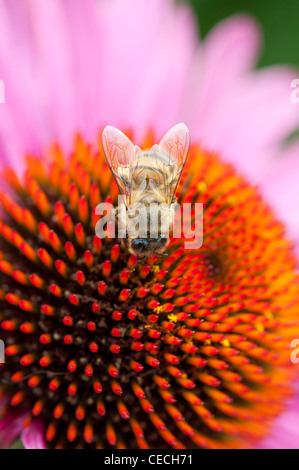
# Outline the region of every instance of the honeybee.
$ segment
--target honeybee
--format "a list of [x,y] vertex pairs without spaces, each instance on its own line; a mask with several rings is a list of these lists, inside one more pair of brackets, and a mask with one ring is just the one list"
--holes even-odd
[[[162,139],[159,144],[154,145],[151,149],[143,151],[129,140],[121,131],[114,127],[108,126],[103,130],[102,139],[104,153],[108,164],[115,179],[125,204],[125,215],[120,219],[118,216],[118,223],[125,227],[125,242],[129,252],[143,258],[154,254],[163,255],[169,240],[169,234],[173,225],[174,214],[175,192],[188,154],[190,142],[190,136],[188,128],[182,123],[171,128]],[[138,212],[138,224],[136,224],[136,212]]]

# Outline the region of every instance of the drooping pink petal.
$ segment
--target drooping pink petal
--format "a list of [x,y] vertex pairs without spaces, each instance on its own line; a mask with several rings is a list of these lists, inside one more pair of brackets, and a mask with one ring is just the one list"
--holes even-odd
[[23,444],[26,449],[47,449],[46,445],[43,426],[40,420],[37,419],[33,421],[31,425],[24,429],[21,434],[21,439]]

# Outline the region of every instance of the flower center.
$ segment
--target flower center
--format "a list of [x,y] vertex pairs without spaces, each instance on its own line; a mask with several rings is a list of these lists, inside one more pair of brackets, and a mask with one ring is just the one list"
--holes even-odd
[[28,169],[21,184],[12,170],[5,170],[5,180],[11,187],[10,195],[1,192],[2,215],[0,225],[1,246],[0,335],[6,346],[6,361],[1,368],[1,393],[9,398],[4,413],[29,411],[29,421],[39,417],[43,423],[48,447],[147,448],[181,448],[230,446],[260,439],[266,432],[270,419],[277,414],[290,390],[289,384],[293,376],[287,347],[298,330],[296,320],[299,304],[299,284],[291,245],[284,236],[283,228],[255,190],[229,166],[225,165],[216,157],[193,147],[178,189],[179,203],[204,203],[204,243],[199,250],[185,250],[183,239],[172,238],[167,249],[169,256],[164,259],[154,256],[136,265],[137,258],[115,239],[95,237],[96,207],[102,201],[116,203],[118,191],[102,152],[94,149],[78,136],[72,157],[66,158],[58,147],[52,147],[50,159],[27,158]]

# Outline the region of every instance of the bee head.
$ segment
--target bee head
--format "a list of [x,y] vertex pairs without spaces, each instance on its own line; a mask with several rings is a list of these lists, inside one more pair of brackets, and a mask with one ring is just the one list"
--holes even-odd
[[156,238],[137,238],[130,240],[129,247],[130,251],[134,254],[138,256],[149,256],[153,254],[162,254],[165,249],[168,242],[168,238],[163,234]]

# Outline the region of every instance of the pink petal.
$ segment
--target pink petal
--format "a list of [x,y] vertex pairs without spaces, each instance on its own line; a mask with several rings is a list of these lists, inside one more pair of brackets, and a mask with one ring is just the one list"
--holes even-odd
[[[66,2],[62,2],[64,9],[64,15],[67,20],[67,24],[69,39],[71,45],[72,65],[72,83],[76,122],[75,126],[76,130],[82,132],[84,136],[88,139],[94,140],[99,128],[102,115],[102,122],[105,111],[99,101],[99,96],[104,76],[102,58],[105,51],[105,37],[97,9],[97,2],[93,0],[86,0],[82,9],[82,0],[74,0]],[[53,103],[53,116],[55,112],[55,103]]]
[[135,105],[132,109],[131,120],[135,123],[140,122],[143,129],[150,128],[155,131],[158,139],[164,135],[173,125],[180,121],[181,105],[190,70],[194,57],[197,41],[197,29],[189,8],[184,4],[167,13],[160,20],[162,24],[158,30],[155,44],[148,61],[143,80],[135,100]]
[[72,45],[68,33],[68,25],[62,1],[56,0],[49,2],[34,0],[28,0],[29,19],[31,26],[31,30],[32,40],[35,45],[34,56],[34,63],[39,75],[38,79],[40,85],[39,105],[44,107],[48,113],[47,118],[47,125],[51,132],[50,138],[53,139],[57,138],[62,145],[69,148],[73,139],[73,134],[76,129],[76,119],[77,113],[74,105],[75,99],[72,83],[72,78],[76,71],[71,59]]
[[20,434],[23,429],[24,422],[28,415],[28,413],[17,414],[15,413],[11,413],[6,416],[0,422],[0,440],[1,444],[4,449],[9,447],[16,439]]
[[192,137],[200,142],[206,149],[218,152],[226,160],[230,161],[254,181],[266,170],[273,152],[277,152],[278,145],[299,125],[299,111],[290,99],[290,84],[297,72],[284,67],[272,67],[254,72],[249,72],[255,60],[259,42],[258,28],[252,19],[242,16],[235,16],[217,25],[204,42],[198,54],[189,93],[185,100],[183,121],[190,125]]
[[298,402],[299,394],[299,382],[296,383],[296,393],[293,398],[289,401],[287,409],[274,421],[268,437],[263,440],[259,445],[259,448],[264,449],[299,449],[299,400]]
[[15,28],[12,23],[9,14],[3,1],[0,4],[0,25],[1,35],[0,62],[1,78],[4,82],[5,86],[5,104],[1,104],[0,109],[0,137],[1,159],[5,164],[9,159],[9,163],[14,166],[18,170],[21,164],[19,156],[24,153],[24,149],[31,151],[40,150],[39,141],[40,131],[39,120],[37,119],[35,103],[35,94],[30,71],[30,59],[27,48],[28,44],[24,42],[22,48],[19,39],[19,37],[13,34]]
[[102,109],[101,120],[102,125],[109,124],[122,127],[133,127],[137,135],[137,139],[144,135],[148,127],[153,128],[161,135],[176,121],[184,84],[189,71],[197,40],[197,33],[196,26],[188,8],[184,5],[179,7],[169,0],[162,1],[156,0],[149,2],[134,0],[128,2],[121,0],[111,0],[113,1],[98,3],[100,27],[103,32],[103,43],[101,59],[102,72],[99,90],[99,105]]
[[[70,149],[73,133],[79,130],[86,136],[94,139],[97,129],[109,123],[125,128],[133,127],[140,136],[149,127],[156,128],[161,135],[179,119],[178,112],[185,82],[188,75],[197,42],[197,29],[189,8],[184,5],[176,6],[172,0],[146,2],[141,0],[112,0],[108,2],[87,0],[82,9],[82,2],[75,0],[71,2],[29,0],[18,9],[14,0],[7,3],[7,14],[3,18],[2,34],[9,42],[10,48],[2,48],[4,66],[13,77],[17,68],[19,73],[15,84],[8,75],[6,82],[13,83],[13,90],[17,95],[15,100],[9,100],[13,115],[20,121],[18,136],[24,134],[24,141],[16,138],[7,139],[12,142],[21,142],[23,148],[32,151],[29,142],[43,142],[43,146],[53,140],[58,140],[66,149]],[[11,31],[15,30],[17,24],[20,31],[17,41]],[[9,121],[6,113],[2,126],[7,128]],[[28,127],[37,130],[31,136]],[[17,147],[15,154],[22,153]],[[15,62],[21,57],[20,65]],[[21,111],[24,102],[24,116]],[[42,149],[36,145],[37,152]],[[21,93],[23,100],[18,100]]]
[[287,228],[288,234],[294,241],[299,243],[299,183],[299,141],[295,141],[290,147],[283,151],[279,160],[273,161],[272,165],[265,174],[261,183],[261,189],[263,193],[276,212],[278,217],[286,224]]
[[294,130],[299,125],[299,114],[297,109],[290,99],[290,83],[293,75],[291,71],[277,67],[273,67],[248,76],[240,82],[231,92],[227,94],[219,105],[213,126],[214,132],[209,132],[205,137],[209,147],[218,150],[227,159],[234,163],[249,176],[254,178],[259,176],[267,163],[265,156]]
[[210,122],[222,96],[226,94],[227,90],[234,86],[238,79],[250,70],[255,63],[260,42],[260,36],[258,27],[254,20],[248,17],[239,15],[223,21],[212,30],[206,38],[195,62],[190,92],[185,104],[189,107],[185,110],[186,116],[183,117],[191,129],[195,136],[202,137],[210,126]]
[[31,425],[23,430],[21,434],[21,439],[25,448],[28,449],[47,449],[46,445],[45,440],[43,428],[42,424],[40,420],[35,420]]

